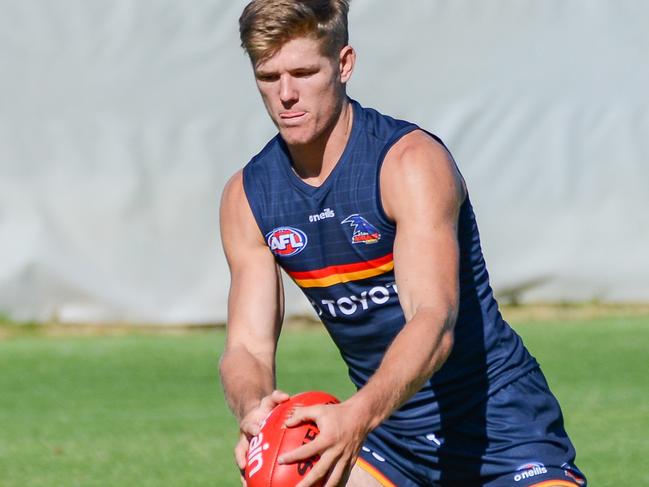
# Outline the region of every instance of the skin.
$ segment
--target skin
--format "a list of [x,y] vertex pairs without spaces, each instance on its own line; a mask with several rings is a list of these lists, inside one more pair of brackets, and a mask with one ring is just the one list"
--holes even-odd
[[[380,176],[382,202],[387,215],[397,226],[394,248],[395,275],[401,303],[407,322],[388,349],[379,368],[364,387],[341,404],[296,408],[285,426],[290,427],[312,419],[321,431],[315,440],[284,455],[279,462],[292,463],[319,454],[321,459],[297,487],[307,487],[324,478],[325,486],[374,487],[381,484],[354,464],[366,436],[419,389],[446,360],[453,346],[453,329],[457,315],[459,295],[459,254],[457,231],[459,209],[466,196],[464,184],[451,157],[443,147],[423,132],[415,131],[400,139],[387,154]],[[241,171],[226,184],[221,205],[221,235],[231,274],[226,344],[220,368],[226,398],[240,425],[240,438],[235,450],[236,464],[243,470],[249,439],[259,431],[259,424],[274,406],[288,399],[288,395],[275,389],[275,354],[283,316],[283,296],[279,270],[254,219],[243,189]],[[273,56],[253,64],[257,85],[266,109],[290,151],[295,172],[308,184],[319,186],[333,170],[348,141],[352,122],[352,110],[345,95],[345,86],[353,71],[356,56],[351,46],[345,46],[336,59],[322,55],[319,42],[309,37],[290,40]]]
[[386,214],[398,225],[394,248],[395,274],[400,300],[407,322],[388,349],[379,368],[365,386],[347,400],[338,405],[298,408],[286,425],[290,427],[306,420],[315,421],[322,431],[314,441],[284,455],[280,460],[289,463],[319,453],[322,457],[299,487],[306,487],[319,478],[328,478],[327,486],[344,485],[341,481],[350,470],[367,435],[419,389],[430,376],[441,367],[451,351],[453,343],[453,328],[457,314],[459,285],[458,280],[458,261],[457,224],[459,209],[465,195],[462,181],[448,153],[427,135],[418,131],[403,137],[387,155],[381,174],[381,195]]
[[[221,206],[221,236],[231,275],[226,342],[220,365],[221,376],[226,398],[240,425],[240,438],[235,450],[235,459],[240,469],[245,468],[245,456],[250,438],[258,433],[260,423],[275,405],[288,399],[288,394],[275,390],[275,354],[283,316],[283,297],[280,272],[254,219],[243,189],[242,174],[238,171],[224,188]],[[351,129],[352,113],[345,95],[344,85],[351,75],[355,59],[355,52],[348,46],[342,50],[337,60],[321,55],[319,43],[311,39],[304,38],[290,41],[271,58],[254,65],[256,82],[268,113],[289,146],[298,173],[307,183],[317,185],[330,173],[343,150]]]
[[[258,433],[260,423],[276,404],[288,399],[288,395],[280,392],[273,392],[275,385],[275,351],[283,317],[283,293],[279,270],[265,244],[246,200],[241,179],[241,173],[237,173],[225,187],[221,209],[221,227],[222,239],[231,274],[231,283],[228,301],[228,321],[225,349],[220,362],[221,377],[227,400],[240,425],[240,438],[235,450],[236,462],[241,470],[246,464],[245,456],[250,438]],[[248,303],[257,303],[253,307]]]
[[332,170],[343,151],[351,130],[352,112],[345,93],[345,85],[351,76],[355,62],[355,51],[349,46],[344,47],[336,60],[323,55],[319,41],[309,38],[299,38],[288,41],[273,57],[255,63],[253,67],[256,83],[267,111],[290,151],[296,172],[309,184],[317,186],[323,182]]

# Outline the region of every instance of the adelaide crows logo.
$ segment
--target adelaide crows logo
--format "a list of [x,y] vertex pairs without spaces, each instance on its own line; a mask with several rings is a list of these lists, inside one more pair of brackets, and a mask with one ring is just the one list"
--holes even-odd
[[364,218],[358,214],[352,214],[343,220],[340,224],[349,224],[353,227],[352,243],[357,244],[361,243],[368,244],[372,244],[377,242],[380,240],[381,236],[378,230]]

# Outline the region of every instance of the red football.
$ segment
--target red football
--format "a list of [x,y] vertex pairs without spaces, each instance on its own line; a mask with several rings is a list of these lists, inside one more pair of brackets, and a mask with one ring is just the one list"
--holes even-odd
[[[247,463],[245,471],[245,478],[247,487],[294,487],[311,469],[319,458],[315,457],[296,463],[284,465],[278,465],[277,460],[280,455],[315,439],[319,431],[316,425],[311,421],[292,428],[283,428],[284,423],[295,406],[309,406],[319,404],[332,404],[339,403],[338,399],[327,393],[314,391],[301,393],[293,396],[287,401],[275,407],[265,420],[258,435],[251,439],[247,456]],[[317,483],[315,487],[321,487],[322,483]]]

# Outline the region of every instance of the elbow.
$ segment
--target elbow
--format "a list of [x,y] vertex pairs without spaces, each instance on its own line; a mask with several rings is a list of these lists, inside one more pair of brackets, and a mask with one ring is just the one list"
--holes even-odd
[[446,361],[450,355],[454,347],[455,329],[455,324],[457,317],[457,312],[451,310],[446,316],[442,323],[444,323],[439,337],[437,349],[437,356],[435,361],[437,365],[435,371],[439,369]]
[[227,361],[227,349],[224,349],[221,354],[218,358],[217,366],[219,371],[221,372],[223,370],[225,362]]
[[454,344],[454,328],[452,327],[449,329],[445,329],[440,339],[440,345],[439,347],[441,363],[446,362],[452,351]]
[[454,338],[452,329],[450,330],[446,330],[439,336],[436,346],[432,352],[428,366],[426,375],[430,378],[432,376],[443,366],[451,354],[454,344]]
[[227,349],[222,352],[222,353],[218,360],[217,367],[218,372],[221,380],[223,382],[228,366],[228,354]]
[[250,363],[251,358],[252,358],[245,348],[234,346],[230,344],[226,344],[222,353],[218,360],[217,368],[222,381],[230,374],[236,374],[238,369],[242,367],[246,363]]

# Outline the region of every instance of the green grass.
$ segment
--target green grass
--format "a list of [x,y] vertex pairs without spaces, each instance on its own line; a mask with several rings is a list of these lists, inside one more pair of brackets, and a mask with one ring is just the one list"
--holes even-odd
[[[0,487],[62,487],[127,486],[150,487],[240,486],[231,451],[238,430],[224,403],[217,376],[217,359],[223,344],[223,332],[201,332],[180,336],[44,337],[34,332],[0,341]],[[626,485],[649,485],[649,472],[644,466],[649,455],[649,318],[636,317],[620,319],[605,318],[586,321],[528,323],[515,326],[534,355],[540,360],[551,386],[563,405],[567,428],[578,449],[578,464],[589,476],[592,487],[617,486],[622,478]],[[320,329],[287,330],[281,340],[278,373],[280,386],[290,392],[322,388],[344,398],[353,392],[337,352]]]
[[649,448],[649,317],[602,319],[561,324],[549,322],[516,327],[530,349],[540,362],[552,389],[559,399],[564,412],[566,427],[577,449],[577,463],[589,477],[590,485],[595,487],[616,486],[622,483],[630,485],[649,485],[649,470],[646,466]]

